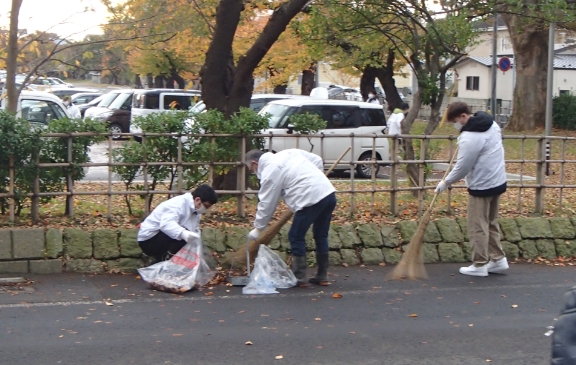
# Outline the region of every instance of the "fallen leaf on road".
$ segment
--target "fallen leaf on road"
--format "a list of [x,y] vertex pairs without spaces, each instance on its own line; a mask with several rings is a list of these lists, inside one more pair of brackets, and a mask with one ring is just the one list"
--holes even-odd
[[322,346],[317,346],[318,349],[322,349],[324,347]]
[[223,320],[219,320],[220,323],[226,322]]
[[240,314],[245,312],[245,310],[241,310],[241,311],[236,312]]
[[61,338],[65,336],[63,335],[58,336]]
[[261,314],[262,317],[267,317],[270,315],[268,314]]
[[321,321],[321,318],[317,317],[316,319],[315,317],[315,321]]
[[470,327],[471,327],[475,326],[472,324],[467,325]]
[[278,360],[283,359],[283,356],[282,355],[278,355],[274,357],[276,358],[274,359]]
[[174,334],[171,336],[177,337],[182,336],[182,334]]
[[212,296],[213,294],[213,292],[207,292],[206,291],[205,296]]
[[108,306],[112,306],[115,305],[111,302],[108,302],[108,301],[104,303]]
[[505,295],[501,295],[501,297],[505,298],[507,296]]
[[474,302],[474,304],[480,304],[482,302]]
[[119,285],[117,284],[111,284],[111,287],[115,287]]
[[510,307],[515,308],[519,307],[517,306],[519,305],[514,304]]
[[492,362],[492,360],[488,359],[487,358],[486,362]]
[[141,277],[140,276],[136,276],[135,279],[141,279]]
[[246,343],[245,341],[245,345],[252,345],[254,344],[250,341],[247,341]]
[[409,317],[414,318],[418,317],[418,315],[416,314],[410,314]]
[[352,331],[348,333],[352,334],[356,334],[355,333],[354,331]]
[[348,267],[349,265],[346,263],[342,263],[343,268],[344,267]]
[[342,298],[342,295],[339,293],[335,293],[331,296],[334,298]]

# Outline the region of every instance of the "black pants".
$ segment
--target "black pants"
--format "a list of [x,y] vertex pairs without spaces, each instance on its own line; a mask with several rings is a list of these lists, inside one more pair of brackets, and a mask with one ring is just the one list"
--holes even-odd
[[155,236],[147,240],[138,242],[140,247],[144,253],[148,256],[153,257],[158,261],[164,260],[168,252],[172,255],[178,252],[186,243],[184,240],[177,240],[170,237],[161,231],[159,231]]

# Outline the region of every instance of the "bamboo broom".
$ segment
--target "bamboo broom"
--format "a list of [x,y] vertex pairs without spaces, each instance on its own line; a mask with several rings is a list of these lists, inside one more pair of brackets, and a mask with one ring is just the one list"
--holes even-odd
[[[289,209],[282,214],[279,220],[275,222],[265,229],[263,233],[259,236],[257,240],[253,240],[248,243],[248,249],[251,264],[253,262],[257,254],[260,244],[268,245],[271,241],[280,231],[283,226],[292,218],[293,214]],[[235,252],[233,260],[242,260],[246,255],[246,245],[241,245],[237,251]],[[352,147],[348,147],[325,173],[326,176],[330,174]]]
[[[435,193],[429,206],[425,213],[422,217],[415,233],[409,243],[406,251],[399,262],[389,276],[390,278],[395,280],[404,279],[414,280],[423,279],[427,279],[428,277],[423,261],[422,249],[422,245],[425,232],[430,221],[431,212],[439,194]],[[448,167],[443,176],[442,181],[444,181],[450,171],[458,152],[458,145],[451,159]]]

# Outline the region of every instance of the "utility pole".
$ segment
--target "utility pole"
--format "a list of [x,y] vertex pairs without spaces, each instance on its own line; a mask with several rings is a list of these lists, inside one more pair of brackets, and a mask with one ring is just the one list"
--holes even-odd
[[[555,23],[551,21],[549,28],[548,62],[547,79],[546,109],[545,120],[545,136],[551,136],[552,128],[552,111],[553,89],[554,58],[555,30]],[[549,139],[546,139],[545,158],[548,162],[550,158],[551,150],[551,144]],[[546,161],[545,174],[548,177],[550,173],[550,164]]]
[[497,122],[496,89],[498,63],[497,58],[497,52],[498,30],[498,15],[496,12],[494,19],[493,29],[492,50],[492,87],[490,109],[491,113],[495,121]]

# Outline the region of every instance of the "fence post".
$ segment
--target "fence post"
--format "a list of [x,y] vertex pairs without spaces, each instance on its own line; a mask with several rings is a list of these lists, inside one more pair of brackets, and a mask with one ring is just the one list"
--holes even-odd
[[10,221],[12,224],[15,220],[15,209],[14,180],[15,175],[14,162],[14,156],[12,153],[9,158],[9,180],[10,178],[9,187],[9,195],[10,193],[9,202],[9,211]]
[[398,156],[398,137],[394,136],[392,139],[393,146],[392,151],[392,164],[390,174],[390,185],[391,189],[390,196],[390,209],[393,215],[396,216],[398,215],[397,189],[397,178]]
[[72,148],[73,145],[72,140],[73,136],[69,133],[67,140],[67,161],[66,161],[69,165],[67,172],[66,179],[67,191],[71,194],[66,196],[66,210],[70,218],[74,218],[74,200],[72,172],[73,166]]
[[544,147],[545,149],[545,142],[543,138],[538,140],[538,158],[536,173],[536,184],[537,186],[535,192],[535,212],[541,214],[543,213],[543,208],[544,204],[543,202],[544,194],[545,172],[546,167],[545,154]]
[[239,187],[240,193],[237,198],[237,214],[241,217],[245,217],[245,197],[246,183],[245,163],[244,165],[246,150],[246,137],[244,134],[240,139],[239,143],[240,151],[240,165],[236,167],[237,175],[237,186]]
[[421,139],[420,146],[420,158],[419,169],[418,176],[419,174],[418,183],[418,187],[421,188],[418,192],[418,216],[421,216],[423,210],[424,188],[425,184],[424,173],[425,167],[426,165],[424,161],[426,160],[426,151],[428,148],[428,141],[426,135],[422,141]]
[[[108,135],[108,180],[107,211],[107,218],[108,222],[112,222],[112,216],[111,212],[112,208],[112,161],[113,163],[112,156],[113,156],[112,151],[112,135]],[[129,195],[127,199],[130,199]]]
[[355,180],[356,164],[353,162],[357,159],[355,158],[354,139],[354,133],[351,133],[351,157],[350,162],[351,168],[350,175],[351,179],[350,180],[351,185],[350,204],[350,217],[353,217],[355,209]]
[[40,191],[39,182],[40,178],[39,177],[39,151],[35,150],[33,154],[34,166],[34,170],[33,195],[31,199],[31,218],[33,224],[37,224],[39,219],[39,189]]
[[146,215],[147,217],[150,212],[149,210],[150,206],[150,196],[148,192],[149,187],[148,186],[148,167],[147,160],[146,139],[146,135],[144,132],[142,135],[142,146],[144,147],[143,160],[143,182],[145,194],[144,195],[144,202],[145,208],[144,206],[145,217]]

